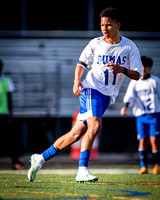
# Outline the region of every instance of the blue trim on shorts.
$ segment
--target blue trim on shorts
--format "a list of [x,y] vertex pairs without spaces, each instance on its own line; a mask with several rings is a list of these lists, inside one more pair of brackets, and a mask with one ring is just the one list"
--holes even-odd
[[151,114],[145,114],[137,117],[136,121],[137,127],[138,139],[143,139],[151,137],[160,137],[160,113],[155,113]]

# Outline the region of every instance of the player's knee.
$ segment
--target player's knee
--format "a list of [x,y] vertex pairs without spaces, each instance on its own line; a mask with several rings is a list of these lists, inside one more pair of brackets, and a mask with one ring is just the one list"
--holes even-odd
[[150,137],[150,141],[152,148],[157,148],[158,147],[156,137]]
[[95,132],[100,132],[102,128],[102,122],[101,118],[97,117],[90,117],[92,118],[88,119],[87,123],[88,127],[88,129],[93,130],[95,130]]
[[70,136],[74,142],[78,141],[81,137],[82,136],[81,132],[72,132],[71,130],[70,135]]
[[98,125],[97,123],[96,130],[97,134],[99,134],[102,129],[102,126],[100,122]]
[[76,134],[72,137],[74,137],[74,141],[77,141],[81,139],[81,134]]
[[93,136],[97,136],[100,132],[102,128],[102,127],[101,123],[97,121],[98,122],[95,122],[93,126],[92,126],[90,130],[91,130],[91,132],[95,135]]
[[140,139],[139,142],[139,149],[147,149],[148,147],[148,141],[149,143],[148,138],[144,138],[146,139]]

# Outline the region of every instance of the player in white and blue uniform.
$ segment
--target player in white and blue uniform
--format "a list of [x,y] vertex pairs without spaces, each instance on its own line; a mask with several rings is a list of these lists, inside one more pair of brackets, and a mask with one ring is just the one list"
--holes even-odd
[[[34,154],[31,158],[31,167],[28,173],[28,177],[30,181],[33,181],[37,172],[41,167],[44,162],[55,156],[61,151],[65,150],[67,148],[73,143],[80,139],[82,135],[84,135],[81,143],[81,149],[79,161],[79,167],[76,178],[76,182],[89,182],[98,180],[98,177],[97,177],[88,172],[88,165],[93,142],[95,138],[100,132],[102,125],[102,116],[109,105],[114,103],[123,80],[126,76],[137,81],[142,73],[142,65],[139,52],[135,44],[130,40],[120,35],[119,30],[121,23],[119,12],[114,8],[107,8],[101,12],[101,29],[103,36],[91,40],[82,53],[75,70],[75,76],[73,90],[74,94],[80,97],[81,108],[76,121],[72,129],[67,133],[55,141],[55,143],[40,155]],[[83,82],[81,79],[86,67],[91,68]]]
[[[81,108],[80,112],[77,119],[84,120],[92,116],[97,116],[102,117],[102,115],[105,110],[102,109],[102,113],[93,113],[96,111],[90,109],[92,108],[90,101],[92,92],[94,96],[95,90],[102,95],[109,98],[109,104],[115,103],[115,100],[119,92],[120,87],[125,77],[124,73],[109,72],[109,67],[110,66],[106,67],[107,64],[111,62],[122,66],[128,69],[135,71],[139,71],[141,68],[141,64],[139,52],[135,44],[130,40],[122,36],[120,42],[116,44],[112,44],[106,43],[103,36],[101,36],[90,41],[90,42],[83,51],[79,59],[79,63],[78,64],[84,68],[87,67],[91,68],[87,75],[86,79],[82,82],[83,88],[82,95],[80,99],[82,104],[84,101],[83,93],[87,98],[88,102],[87,104],[88,108],[87,112]],[[108,106],[108,104],[102,103],[102,105]],[[101,108],[97,111],[101,112]]]
[[158,174],[158,165],[160,161],[160,156],[158,150],[158,143],[160,136],[160,80],[159,78],[155,76],[150,74],[150,71],[152,67],[152,63],[153,63],[152,59],[144,56],[142,56],[143,71],[143,75],[141,79],[137,81],[132,80],[129,85],[125,94],[124,99],[125,106],[121,109],[121,114],[125,116],[128,106],[129,106],[133,108],[133,113],[137,118],[137,128],[139,143],[139,149],[140,163],[141,169],[139,173],[140,174],[148,173],[147,164],[147,153],[148,143],[150,139],[150,141],[152,150],[153,160],[153,174]]

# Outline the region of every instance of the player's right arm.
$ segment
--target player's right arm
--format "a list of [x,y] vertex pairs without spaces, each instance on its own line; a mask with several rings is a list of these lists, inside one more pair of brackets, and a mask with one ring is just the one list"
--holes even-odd
[[81,81],[81,78],[84,73],[85,69],[85,68],[78,64],[77,65],[75,71],[75,76],[73,88],[73,93],[78,96],[82,95],[81,94],[81,90],[83,89],[83,85]]
[[91,40],[87,46],[85,47],[80,56],[79,61],[76,67],[75,72],[75,76],[73,89],[73,93],[78,96],[82,95],[81,94],[81,90],[83,89],[83,85],[81,81],[81,78],[84,73],[86,67],[91,68],[92,66],[93,60],[93,56],[94,56],[92,47],[94,40]]

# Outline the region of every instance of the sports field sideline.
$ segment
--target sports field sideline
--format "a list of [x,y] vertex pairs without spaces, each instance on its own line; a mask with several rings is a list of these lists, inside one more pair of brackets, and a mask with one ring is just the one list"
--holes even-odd
[[[117,166],[122,165],[124,166],[133,165],[138,167],[139,165],[139,160],[138,153],[134,154],[124,153],[103,153],[105,154],[100,153],[98,157],[98,159],[90,161],[90,165],[92,168],[96,168],[99,166],[103,166],[100,168],[106,168],[106,166],[113,166],[117,168]],[[64,166],[69,169],[72,168],[77,168],[78,166],[78,160],[71,160],[68,154],[62,153],[64,154],[62,154],[58,156],[53,159],[49,160],[43,167],[43,168],[47,168],[54,169],[64,168]],[[10,169],[11,167],[11,159],[8,157],[1,157],[0,160],[0,169]],[[30,157],[29,155],[25,155],[20,157],[20,161],[24,164],[25,169],[29,169],[30,168],[30,164],[29,159],[30,161]]]

